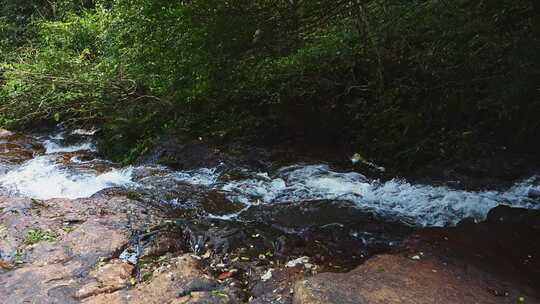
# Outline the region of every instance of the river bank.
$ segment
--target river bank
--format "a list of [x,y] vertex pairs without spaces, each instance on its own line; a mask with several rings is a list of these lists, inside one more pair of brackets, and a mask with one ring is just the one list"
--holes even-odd
[[[0,302],[8,303],[178,303],[516,303],[523,297],[526,303],[537,303],[540,278],[538,271],[540,217],[534,191],[539,185],[535,176],[516,182],[511,188],[480,191],[466,191],[396,179],[378,181],[355,172],[340,171],[323,164],[278,164],[264,161],[264,151],[254,149],[252,155],[217,151],[199,140],[174,151],[156,153],[133,167],[121,167],[99,157],[90,132],[79,130],[40,136],[28,136],[2,131],[1,216],[0,260]],[[176,155],[181,165],[157,166],[157,157]]]

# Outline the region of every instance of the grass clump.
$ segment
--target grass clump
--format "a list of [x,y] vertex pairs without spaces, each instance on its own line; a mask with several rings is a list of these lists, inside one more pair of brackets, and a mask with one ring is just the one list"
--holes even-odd
[[56,241],[58,237],[54,232],[48,230],[36,229],[32,229],[30,230],[29,230],[24,241],[25,246],[26,245],[33,245],[43,241],[52,242]]

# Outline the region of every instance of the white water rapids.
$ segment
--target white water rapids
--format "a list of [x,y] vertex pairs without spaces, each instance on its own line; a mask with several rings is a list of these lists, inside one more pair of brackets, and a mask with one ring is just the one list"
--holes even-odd
[[[352,201],[359,207],[379,214],[402,218],[421,226],[442,226],[453,225],[465,218],[471,217],[480,220],[485,218],[489,210],[501,204],[526,208],[540,208],[539,200],[528,197],[530,189],[537,187],[540,178],[536,176],[518,182],[512,187],[504,191],[466,191],[420,184],[413,184],[401,179],[394,179],[384,182],[366,179],[363,175],[354,172],[344,173],[334,172],[326,165],[297,165],[283,168],[274,174],[262,173],[252,174],[250,178],[228,182],[219,182],[220,168],[202,168],[198,170],[176,172],[167,170],[165,176],[177,182],[194,184],[228,193],[228,198],[246,205],[261,204],[273,204],[324,199]],[[0,177],[0,189],[11,195],[20,195],[37,199],[64,198],[72,199],[88,197],[104,189],[115,187],[145,188],[150,186],[144,183],[144,179],[136,179],[134,172],[148,168],[111,168],[104,172],[80,169],[76,166],[70,166],[58,161],[59,156],[68,155],[69,163],[76,165],[85,164],[72,152],[95,151],[95,147],[91,141],[68,145],[63,143],[63,136],[59,135],[39,138],[45,148],[45,153],[37,156],[9,170]]]

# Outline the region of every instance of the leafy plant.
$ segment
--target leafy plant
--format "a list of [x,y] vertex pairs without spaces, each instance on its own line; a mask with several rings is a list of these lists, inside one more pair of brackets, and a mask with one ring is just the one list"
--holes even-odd
[[0,18],[0,126],[25,128],[36,124],[101,125],[103,151],[123,162],[131,162],[151,147],[159,135],[169,130],[183,130],[198,135],[248,137],[276,142],[290,140],[341,145],[383,160],[391,166],[414,167],[418,164],[441,159],[475,157],[492,153],[497,146],[508,146],[517,149],[540,149],[538,141],[540,106],[537,93],[540,80],[538,22],[538,10],[530,0],[505,1],[423,1],[403,2],[387,0],[351,1],[248,1],[160,1],[138,0],[79,1],[37,1],[32,5],[11,0],[3,0]]
[[33,245],[42,241],[53,242],[57,240],[57,236],[54,232],[46,230],[36,229],[32,229],[27,232],[24,242],[25,245]]

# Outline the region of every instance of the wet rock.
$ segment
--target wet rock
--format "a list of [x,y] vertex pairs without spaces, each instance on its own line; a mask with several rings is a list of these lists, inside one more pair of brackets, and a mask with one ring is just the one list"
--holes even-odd
[[533,298],[539,298],[538,293],[540,289],[540,248],[540,211],[500,206],[491,210],[486,221],[474,224],[445,228],[428,228],[417,231],[403,242],[403,247],[412,255],[422,252],[425,257],[435,257],[456,268],[460,268],[470,272],[475,271],[479,273],[489,281],[498,282],[507,287],[500,289],[508,291],[512,296],[519,294],[528,295]]
[[348,201],[330,200],[314,200],[297,203],[284,203],[273,205],[261,205],[253,206],[240,215],[242,218],[248,220],[257,220],[261,218],[265,218],[270,222],[284,227],[293,228],[303,228],[313,226],[317,226],[321,227],[333,225],[360,224],[372,231],[396,228],[398,230],[404,226],[396,222],[393,222],[391,218],[386,219],[382,219],[374,214],[363,210],[359,208],[353,203]]
[[40,154],[44,152],[44,148],[38,142],[31,138],[25,136],[13,134],[4,138],[0,138],[0,161],[3,163],[8,163],[19,164],[30,159],[35,155]]
[[34,138],[23,134],[15,133],[11,133],[5,136],[0,136],[0,142],[2,143],[6,143],[18,145],[20,147],[25,148],[23,149],[34,150],[44,152],[44,147]]
[[45,150],[43,146],[33,138],[19,134],[14,133],[4,130],[0,130],[0,174],[4,174],[18,165],[33,158],[35,156],[44,153]]
[[476,219],[472,217],[468,217],[459,221],[456,226],[462,227],[463,226],[473,225],[476,224]]
[[540,198],[540,188],[531,188],[528,192],[528,196],[531,198],[537,199],[535,198]]
[[110,162],[104,161],[97,158],[95,153],[88,151],[84,151],[67,152],[60,154],[49,155],[50,159],[54,159],[56,163],[60,164],[64,167],[81,173],[100,174],[106,173],[111,171],[114,167]]
[[520,208],[515,208],[507,206],[501,205],[497,207],[490,210],[487,216],[487,222],[494,224],[500,223],[509,224],[517,224],[521,226],[526,225],[539,228],[540,230],[540,210],[535,210]]
[[11,144],[0,144],[0,157],[3,162],[14,163],[18,164],[28,160],[32,158],[35,152],[27,150],[17,145]]
[[224,144],[218,139],[196,138],[187,134],[165,134],[152,149],[145,155],[139,159],[139,163],[143,164],[148,163],[164,165],[177,170],[187,170],[203,168],[213,168],[225,164],[228,168],[232,169],[231,176],[235,176],[234,172],[241,172],[233,168],[240,167],[245,167],[260,170],[265,170],[271,166],[269,159],[269,153],[264,149],[251,146],[244,146],[238,143]]
[[147,155],[140,159],[140,163],[155,163],[167,166],[177,170],[185,170],[196,169],[204,167],[209,168],[217,166],[222,162],[223,158],[221,151],[212,147],[202,140],[196,139],[192,139],[185,135],[177,135],[168,136],[160,141]]
[[257,172],[252,169],[241,167],[233,167],[229,166],[224,168],[223,169],[220,176],[219,176],[218,180],[225,183],[244,180],[270,181],[272,179],[269,177],[264,175]]
[[[492,147],[484,150],[491,150],[493,154],[486,157],[460,160],[452,159],[433,163],[413,169],[412,175],[416,177],[421,181],[442,185],[448,185],[455,188],[474,190],[480,190],[488,188],[506,188],[511,186],[519,179],[537,174],[540,167],[540,162],[538,156],[533,153],[514,153],[504,150],[497,150],[497,147]],[[397,172],[402,174],[405,172]]]
[[202,199],[201,204],[204,210],[209,213],[215,215],[219,216],[231,214],[236,213],[243,209],[244,205],[240,203],[230,201],[225,195],[225,194],[215,190],[208,192]]
[[294,303],[401,303],[516,303],[522,296],[526,303],[540,303],[539,293],[540,289],[540,262],[536,257],[540,255],[540,231],[538,211],[500,206],[491,211],[486,221],[480,223],[466,222],[452,228],[428,228],[417,231],[404,242],[402,248],[406,251],[405,256],[395,254],[375,256],[351,272],[339,274],[325,273],[297,282],[295,288]]
[[[381,255],[373,258],[349,273],[341,274],[324,273],[305,280],[301,280],[295,285],[294,304],[326,304],[330,303],[351,304],[365,303],[376,304],[387,304],[398,303],[402,304],[463,303],[516,303],[519,295],[515,294],[505,297],[497,297],[488,291],[489,283],[471,274],[448,266],[436,260],[427,260],[415,261],[399,255]],[[530,303],[536,303],[534,299],[530,299]]]
[[[306,255],[311,256],[318,255],[334,257],[346,264],[362,259],[371,254],[390,250],[402,238],[411,233],[411,228],[391,219],[384,220],[373,214],[357,208],[353,203],[345,201],[318,200],[298,203],[287,203],[272,205],[260,205],[251,207],[240,215],[242,219],[262,224],[267,224],[288,234],[274,241],[277,254],[285,257]],[[297,238],[290,237],[295,234]]]

